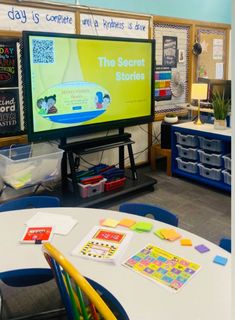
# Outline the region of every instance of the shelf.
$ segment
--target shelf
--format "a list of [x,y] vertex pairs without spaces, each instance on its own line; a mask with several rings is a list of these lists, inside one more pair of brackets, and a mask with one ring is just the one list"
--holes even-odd
[[124,202],[124,198],[133,195],[137,195],[138,192],[154,191],[154,187],[158,180],[146,176],[138,173],[138,180],[133,180],[132,178],[128,177],[124,186],[112,191],[104,192],[97,195],[92,196],[88,198],[83,198],[78,195],[74,196],[74,194],[70,192],[62,192],[61,188],[58,188],[53,191],[53,195],[58,196],[61,200],[62,206],[73,207],[101,207],[106,204],[122,199]]
[[[209,140],[214,142],[214,150],[217,150],[213,153],[218,154],[219,150],[215,147],[217,146],[215,139],[219,141],[221,146],[220,154],[224,155],[231,152],[231,129],[223,130],[215,130],[213,125],[207,124],[201,126],[197,126],[190,122],[182,124],[172,126],[172,174],[175,175],[184,177],[215,188],[228,192],[231,192],[231,185],[224,183],[224,180],[217,181],[217,180],[210,179],[199,174],[199,172],[195,173],[191,173],[184,171],[182,167],[178,167],[177,159],[175,158],[180,157],[176,145],[177,141],[175,133],[179,132],[184,135],[188,135],[196,137],[202,137]],[[223,164],[219,167],[212,165],[208,167],[213,174],[215,175],[210,177],[217,177],[217,171],[211,171],[211,169],[219,169],[223,170],[224,168]],[[200,146],[194,147],[195,148],[207,152],[204,148],[209,147],[200,141]],[[197,162],[202,163],[206,167],[208,164],[205,159],[201,159],[198,154],[198,158]],[[181,145],[183,146],[181,147],[190,148],[190,146]],[[197,161],[187,160],[195,163]],[[207,151],[211,154],[214,151]],[[223,178],[222,172],[221,177]],[[207,165],[204,164],[205,161]],[[209,172],[207,174],[211,175]]]

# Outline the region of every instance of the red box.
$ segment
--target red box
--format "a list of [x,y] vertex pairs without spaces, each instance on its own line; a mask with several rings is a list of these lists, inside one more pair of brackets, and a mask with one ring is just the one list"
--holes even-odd
[[126,179],[125,177],[114,181],[109,182],[105,182],[105,191],[110,191],[118,188],[123,186],[125,183]]

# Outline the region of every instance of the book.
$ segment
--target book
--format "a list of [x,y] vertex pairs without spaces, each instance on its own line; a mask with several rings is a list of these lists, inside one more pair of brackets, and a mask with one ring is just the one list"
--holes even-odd
[[78,256],[99,261],[117,263],[121,257],[124,253],[127,246],[132,236],[132,232],[126,231],[110,228],[111,229],[98,226],[95,226],[87,235],[75,248],[72,252],[72,255],[78,255]]
[[184,258],[178,256],[155,246],[151,244],[148,244],[141,250],[122,263],[124,264],[122,265],[136,272],[173,292],[177,292],[188,283],[191,279],[201,268],[199,264],[195,263]]
[[51,226],[43,226],[41,227],[26,227],[25,231],[20,241],[22,243],[31,243],[40,244],[45,242],[49,242],[52,238],[53,234],[53,227]]

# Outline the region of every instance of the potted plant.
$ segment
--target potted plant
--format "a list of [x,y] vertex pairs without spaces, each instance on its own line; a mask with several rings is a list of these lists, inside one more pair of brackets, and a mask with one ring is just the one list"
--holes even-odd
[[222,94],[217,91],[215,91],[212,96],[212,104],[214,112],[214,116],[215,120],[214,121],[214,128],[217,129],[226,129],[227,125],[226,119],[230,111],[231,105],[231,100],[229,99],[224,99],[224,93]]
[[164,121],[168,123],[174,123],[178,122],[178,116],[174,113],[166,113],[165,118],[164,116]]

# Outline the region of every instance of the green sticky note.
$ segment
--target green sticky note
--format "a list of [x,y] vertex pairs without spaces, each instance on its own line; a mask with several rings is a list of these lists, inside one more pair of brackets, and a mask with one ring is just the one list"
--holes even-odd
[[163,235],[161,233],[161,229],[157,230],[155,230],[154,233],[155,235],[162,239],[165,239]]
[[149,222],[137,222],[135,228],[140,231],[146,232],[150,232],[152,230],[153,224]]
[[142,231],[137,229],[136,227],[138,223],[135,223],[134,225],[130,227],[130,229],[136,232],[140,233],[144,232]]

